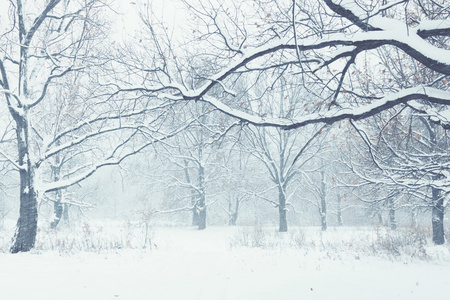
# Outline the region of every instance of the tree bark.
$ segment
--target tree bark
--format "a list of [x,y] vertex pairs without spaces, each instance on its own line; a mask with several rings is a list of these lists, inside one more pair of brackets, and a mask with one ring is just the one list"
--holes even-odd
[[325,173],[325,171],[321,169],[321,201],[320,206],[321,226],[321,230],[326,232],[327,228],[327,212],[326,193]]
[[[51,229],[52,228],[56,228],[60,222],[61,219],[63,214],[64,206],[63,208],[62,197],[62,190],[58,190],[54,192],[55,196],[54,209],[54,215],[55,213],[54,219],[50,224]],[[59,179],[60,181],[61,162],[59,154],[58,153],[55,157],[55,164],[56,165],[52,166],[53,179],[56,183]],[[59,139],[56,143],[57,146],[61,145]]]
[[37,230],[37,223],[38,219],[36,194],[33,189],[29,191],[31,192],[27,193],[22,192],[20,198],[20,216],[17,223],[17,227],[16,232],[14,238],[14,243],[11,249],[11,253],[25,252],[30,251],[34,247],[36,238]]
[[444,222],[444,207],[443,203],[444,199],[441,196],[441,190],[434,188],[432,188],[433,205],[432,210],[432,224],[433,242],[437,245],[441,245],[445,243]]
[[198,223],[198,230],[202,230],[206,229],[206,206],[203,206],[199,207],[199,211],[198,218],[199,216]]
[[382,227],[384,223],[382,214],[379,210],[377,213],[378,222]]
[[286,203],[285,190],[282,188],[284,187],[279,187],[279,232],[288,232],[287,217]]
[[10,250],[12,253],[25,252],[29,251],[34,247],[37,231],[38,214],[37,205],[37,195],[34,186],[34,167],[30,161],[29,148],[29,131],[27,119],[27,111],[24,115],[15,119],[17,127],[16,131],[18,144],[18,160],[20,167],[19,173],[20,181],[20,213],[14,238],[14,243]]
[[235,208],[233,212],[232,208],[232,204],[230,201],[229,206],[229,225],[231,226],[235,226],[237,221],[239,209],[240,203],[239,199],[237,196],[235,204]]
[[202,165],[200,165],[199,168],[199,177],[198,177],[200,193],[198,203],[198,230],[202,230],[206,229],[206,214],[207,212],[206,207],[205,184],[204,173],[204,169]]
[[396,215],[395,211],[394,202],[392,198],[389,198],[389,219],[390,227],[392,230],[396,230],[397,228]]
[[340,194],[338,194],[337,197],[337,218],[338,226],[343,226],[342,212],[342,208],[341,206],[342,200]]
[[61,220],[63,219],[67,221],[68,219],[68,206],[66,203],[62,203],[62,192],[63,191],[59,190],[55,192],[56,196],[56,200],[54,203],[54,215],[55,213],[54,219],[50,224],[50,228],[55,228],[59,225]]
[[[198,196],[195,190],[193,188],[191,191],[191,195],[192,215],[192,226],[198,226],[199,224],[199,217],[198,200]],[[184,171],[186,180],[188,184],[191,184],[191,179],[188,168],[189,166],[188,162],[185,158],[184,163]]]
[[414,228],[417,226],[417,209],[418,208],[414,207],[411,210],[411,214],[410,212],[411,218],[411,227]]
[[70,205],[66,203],[64,204],[63,215],[63,219],[65,222],[65,223],[69,225],[70,219],[69,213],[69,209]]
[[199,210],[197,200],[195,200],[193,201],[192,218],[192,226],[198,226],[199,224]]
[[50,228],[55,229],[59,224],[63,214],[63,204],[60,202],[54,202],[54,215],[55,213],[54,219],[50,224]]

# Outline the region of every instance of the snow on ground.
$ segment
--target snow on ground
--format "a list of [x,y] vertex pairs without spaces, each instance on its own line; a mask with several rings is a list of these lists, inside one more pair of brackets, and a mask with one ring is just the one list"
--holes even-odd
[[378,245],[385,233],[378,230],[332,229],[325,233],[316,228],[302,229],[292,229],[290,233],[277,234],[273,228],[216,227],[201,231],[190,228],[153,228],[152,247],[144,249],[111,249],[107,250],[63,252],[55,250],[39,250],[13,255],[6,253],[0,254],[0,299],[29,300],[78,299],[187,299],[253,299],[257,300],[270,299],[429,299],[447,297],[450,290],[450,252],[448,246],[438,246],[424,245],[420,253],[409,249],[409,255],[400,247],[382,252],[386,245]]

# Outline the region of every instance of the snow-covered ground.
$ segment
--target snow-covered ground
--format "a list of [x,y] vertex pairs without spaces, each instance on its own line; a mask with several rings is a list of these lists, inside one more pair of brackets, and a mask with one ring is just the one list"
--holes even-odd
[[274,228],[248,227],[216,227],[201,231],[190,228],[152,228],[152,246],[145,249],[135,246],[142,237],[124,229],[122,234],[130,239],[118,241],[119,232],[110,238],[112,246],[123,244],[130,246],[120,249],[109,248],[99,241],[108,236],[108,228],[82,228],[77,244],[72,237],[72,245],[96,245],[92,251],[71,251],[67,245],[61,248],[61,244],[70,241],[63,232],[40,232],[37,249],[31,252],[13,255],[6,253],[0,254],[0,299],[28,300],[53,299],[183,299],[233,299],[278,299],[436,299],[445,299],[450,293],[450,251],[448,246],[434,246],[428,241],[425,245],[419,235],[394,234],[383,228],[333,228],[322,234],[318,228],[294,228],[288,233],[277,233]]

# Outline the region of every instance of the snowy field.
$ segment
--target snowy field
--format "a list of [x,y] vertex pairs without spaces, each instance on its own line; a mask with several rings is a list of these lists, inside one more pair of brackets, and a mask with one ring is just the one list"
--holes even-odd
[[[29,300],[52,299],[206,299],[256,299],[420,299],[444,299],[450,294],[450,246],[432,246],[425,230],[400,229],[397,233],[383,228],[331,228],[323,234],[318,228],[291,228],[290,232],[279,234],[274,228],[248,227],[213,227],[200,232],[192,228],[151,228],[147,236],[148,240],[147,247],[143,248],[145,228],[130,224],[105,227],[84,224],[77,230],[71,230],[70,234],[63,231],[39,231],[37,248],[31,252],[12,255],[7,253],[0,253],[0,299]],[[7,250],[7,239],[2,235],[2,251]]]

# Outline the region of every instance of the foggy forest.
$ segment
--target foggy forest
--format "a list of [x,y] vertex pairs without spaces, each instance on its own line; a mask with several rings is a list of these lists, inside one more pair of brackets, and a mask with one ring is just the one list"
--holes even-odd
[[331,299],[446,299],[450,282],[450,230],[447,211],[450,193],[450,0],[135,0],[0,0],[0,266],[0,299]]

